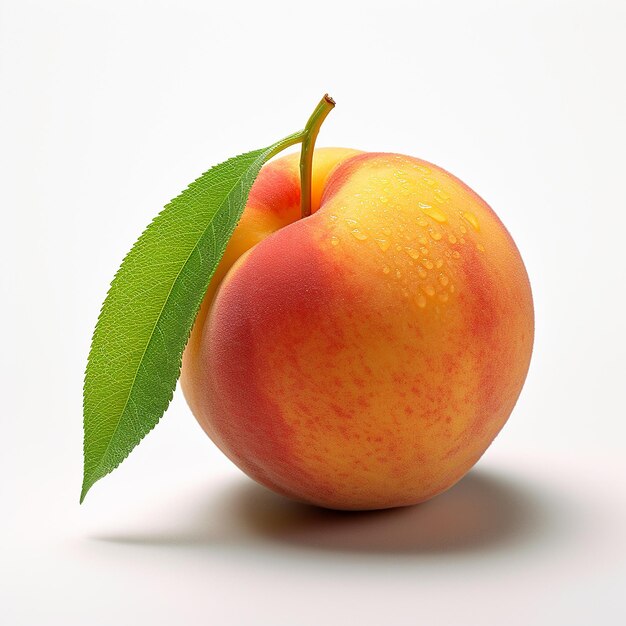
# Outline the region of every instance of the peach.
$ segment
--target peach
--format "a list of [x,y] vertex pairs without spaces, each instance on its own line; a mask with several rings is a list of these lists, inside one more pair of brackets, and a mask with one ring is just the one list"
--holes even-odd
[[210,285],[184,356],[181,386],[198,422],[222,451],[253,479],[283,495],[325,507],[350,510],[383,508],[414,504],[428,499],[452,486],[476,463],[508,419],[524,383],[531,357],[534,329],[531,289],[522,259],[509,233],[489,206],[459,179],[433,164],[400,154],[365,153],[344,149],[318,149],[314,154],[312,216],[300,220],[300,190],[297,153],[266,164],[252,188],[244,214]]

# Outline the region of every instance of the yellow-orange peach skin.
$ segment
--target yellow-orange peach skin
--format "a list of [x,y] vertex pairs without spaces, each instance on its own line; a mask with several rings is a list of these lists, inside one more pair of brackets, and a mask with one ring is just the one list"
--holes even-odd
[[431,163],[398,154],[366,153],[345,149],[317,149],[313,160],[313,215],[301,220],[297,153],[266,164],[252,188],[244,214],[211,283],[183,358],[182,387],[193,413],[212,440],[248,475],[279,494],[326,507],[350,510],[383,508],[421,503],[453,485],[476,463],[509,417],[524,383],[530,361],[534,331],[532,294],[523,262],[509,233],[489,206],[460,180]]

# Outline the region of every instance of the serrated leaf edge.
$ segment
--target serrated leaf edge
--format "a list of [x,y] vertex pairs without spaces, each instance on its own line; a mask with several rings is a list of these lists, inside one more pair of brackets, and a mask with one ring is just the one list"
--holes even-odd
[[[86,469],[84,473],[80,499],[81,504],[93,485],[99,480],[113,471],[128,457],[131,452],[159,422],[172,400],[176,386],[170,391],[162,411],[152,426],[140,435],[135,445],[109,469],[103,473],[102,465],[121,422],[133,390],[144,357],[152,341],[154,334],[173,289],[176,284],[181,273],[214,220],[211,219],[191,251],[174,280],[155,323],[137,368],[133,381],[129,388],[128,396],[115,428],[97,466],[90,472],[91,476],[87,476]],[[259,156],[252,163],[259,166],[252,179],[248,193],[244,193],[242,212],[248,197],[250,189],[264,162],[272,157],[276,147],[283,142],[278,142],[268,148],[242,153],[210,168],[200,175],[162,209],[150,222],[125,256],[109,286],[105,299],[101,307],[92,338],[83,384],[83,412],[85,408],[85,398],[84,394],[85,382],[91,361],[91,355],[95,334],[114,283],[121,269],[129,255],[142,240],[153,224],[167,209],[195,183],[217,167],[251,153],[258,152]],[[218,260],[209,276],[208,281],[210,281],[225,250],[229,237],[223,246]],[[86,428],[83,422],[83,432],[84,436],[83,449],[84,463],[86,459]],[[182,366],[183,349],[178,357],[178,376]],[[213,217],[217,216],[224,204],[223,202],[215,212]],[[230,197],[232,192],[240,181],[227,193],[226,198]],[[241,214],[231,231],[231,235],[241,218]],[[195,313],[195,318],[201,306],[201,301]],[[187,342],[193,326],[193,322],[187,337]]]

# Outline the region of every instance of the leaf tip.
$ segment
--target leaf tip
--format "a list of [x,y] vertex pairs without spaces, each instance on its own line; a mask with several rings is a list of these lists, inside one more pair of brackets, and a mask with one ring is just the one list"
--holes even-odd
[[86,496],[90,489],[93,485],[93,481],[89,482],[86,475],[85,475],[81,489],[79,504],[82,504]]

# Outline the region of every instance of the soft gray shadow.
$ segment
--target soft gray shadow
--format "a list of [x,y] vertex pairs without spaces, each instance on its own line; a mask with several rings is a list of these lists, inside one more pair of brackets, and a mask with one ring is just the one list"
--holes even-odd
[[373,553],[424,553],[479,550],[526,540],[545,531],[549,522],[544,506],[531,492],[516,484],[476,470],[447,492],[428,502],[411,507],[360,513],[331,511],[291,502],[255,486],[248,485],[242,489],[239,499],[239,513],[255,532],[267,538],[323,549]]
[[411,507],[361,513],[332,511],[290,501],[250,481],[237,482],[226,492],[206,503],[190,514],[179,510],[180,517],[186,516],[187,528],[168,532],[102,536],[93,538],[100,541],[151,546],[195,547],[251,543],[284,544],[340,552],[418,555],[496,550],[543,539],[557,529],[556,516],[550,499],[527,486],[484,471],[475,470],[448,491],[428,502]]

